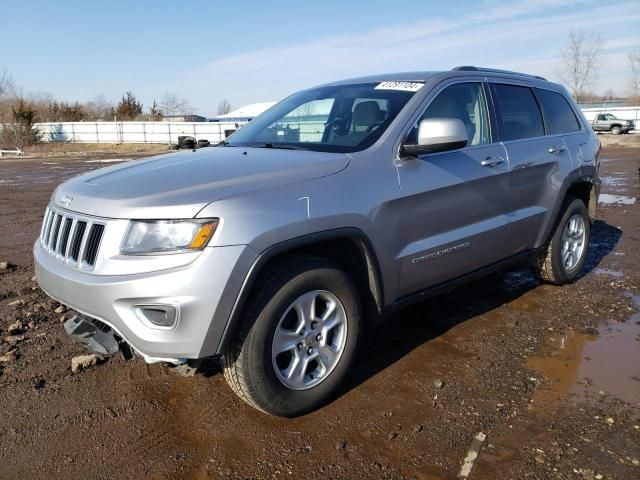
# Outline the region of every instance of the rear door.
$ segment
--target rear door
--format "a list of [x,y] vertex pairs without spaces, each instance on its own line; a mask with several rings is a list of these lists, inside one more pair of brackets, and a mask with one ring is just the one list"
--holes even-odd
[[584,160],[583,149],[587,146],[588,137],[576,113],[568,100],[562,93],[555,91],[538,87],[535,89],[536,95],[542,107],[549,138],[555,138],[562,139],[567,148],[575,168],[579,168]]
[[559,189],[563,178],[559,168],[560,164],[571,163],[571,158],[566,145],[561,136],[547,136],[542,111],[532,87],[525,81],[506,81],[497,79],[492,81],[491,89],[496,107],[499,134],[508,156],[510,168],[508,187],[510,204],[509,213],[510,225],[511,251],[519,252],[539,246],[543,228],[553,208],[556,196],[549,193]]
[[466,125],[469,139],[468,146],[458,150],[422,155],[418,158],[403,159],[397,164],[401,190],[397,205],[400,221],[397,258],[400,264],[400,295],[406,295],[483,267],[509,255],[508,219],[506,213],[509,204],[508,183],[509,168],[504,147],[493,140],[490,113],[491,109],[488,92],[480,79],[474,81],[466,80],[443,85],[413,124],[406,138],[406,143],[415,143],[419,121],[428,118],[458,118]]

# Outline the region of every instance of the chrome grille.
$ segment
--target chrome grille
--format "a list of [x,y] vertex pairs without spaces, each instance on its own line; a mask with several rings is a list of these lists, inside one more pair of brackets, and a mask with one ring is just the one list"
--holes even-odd
[[48,207],[45,214],[41,231],[40,240],[41,245],[49,255],[56,258],[60,261],[84,270],[92,270],[95,266],[102,238],[104,233],[105,225],[89,217],[85,217],[67,212],[58,211]]

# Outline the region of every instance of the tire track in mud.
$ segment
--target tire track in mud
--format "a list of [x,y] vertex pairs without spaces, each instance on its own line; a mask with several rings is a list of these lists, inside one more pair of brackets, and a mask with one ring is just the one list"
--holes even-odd
[[[127,448],[120,451],[114,466],[123,468],[143,455],[153,452],[154,456],[163,451],[188,456],[190,465],[195,469],[200,468],[215,449],[219,440],[215,431],[232,419],[238,403],[233,395],[223,393],[221,379],[209,378],[183,378],[172,372],[166,366],[141,364],[127,370],[126,383],[132,397],[144,405],[153,404],[153,417],[147,416],[144,428],[140,425],[141,433],[127,443]],[[210,383],[217,384],[218,388],[211,388]]]

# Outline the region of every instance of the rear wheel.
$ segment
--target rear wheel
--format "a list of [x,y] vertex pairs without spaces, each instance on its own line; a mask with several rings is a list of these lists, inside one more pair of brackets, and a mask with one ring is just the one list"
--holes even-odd
[[240,330],[234,342],[223,356],[224,377],[237,395],[253,407],[273,415],[291,417],[303,414],[321,406],[334,396],[340,383],[347,373],[356,351],[361,319],[361,309],[355,286],[349,276],[334,263],[319,258],[301,257],[281,264],[269,270],[263,278],[246,310]]
[[583,267],[586,257],[590,233],[590,221],[586,207],[583,201],[579,199],[570,199],[558,224],[543,256],[539,258],[537,266],[538,275],[544,282],[560,285],[572,282],[577,276]]

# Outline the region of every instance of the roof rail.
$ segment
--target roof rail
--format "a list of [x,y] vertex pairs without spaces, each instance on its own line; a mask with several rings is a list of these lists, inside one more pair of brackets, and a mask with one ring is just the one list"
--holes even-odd
[[460,66],[452,69],[454,71],[481,71],[491,73],[502,74],[506,74],[519,76],[533,78],[541,80],[546,81],[546,78],[540,76],[527,74],[518,72],[498,69],[480,67],[470,66]]

